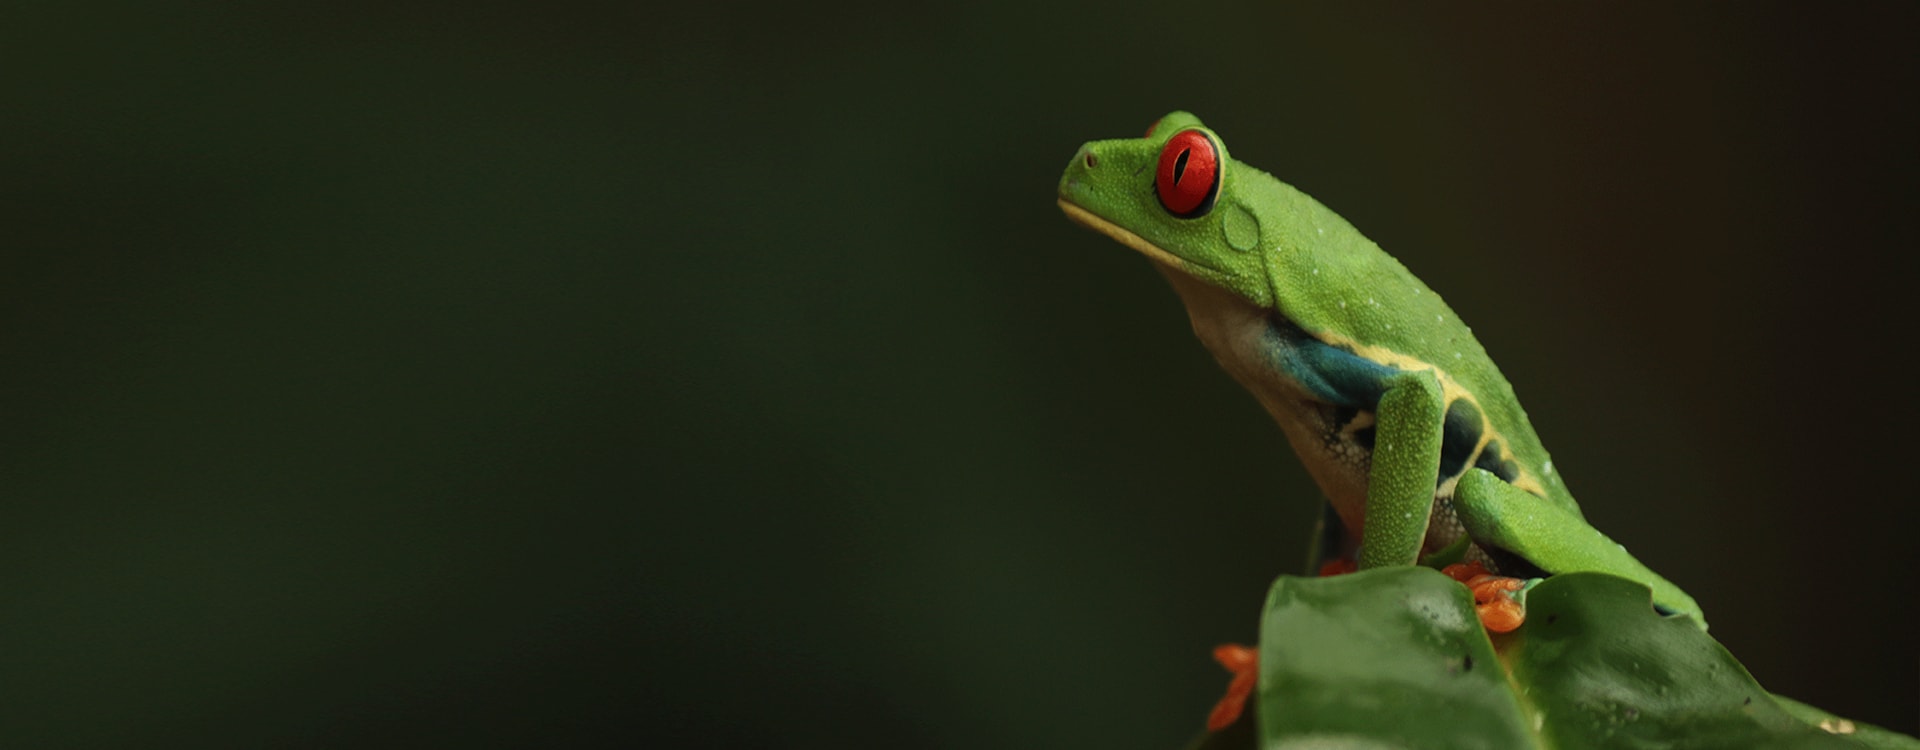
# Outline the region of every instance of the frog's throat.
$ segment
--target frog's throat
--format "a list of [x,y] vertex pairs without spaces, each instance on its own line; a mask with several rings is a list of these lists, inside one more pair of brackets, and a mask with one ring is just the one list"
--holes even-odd
[[1214,270],[1209,267],[1180,258],[1162,249],[1136,234],[1098,216],[1062,198],[1056,201],[1068,218],[1077,223],[1106,235],[1118,242],[1135,250],[1162,264],[1174,269],[1182,269],[1192,266],[1198,266]]

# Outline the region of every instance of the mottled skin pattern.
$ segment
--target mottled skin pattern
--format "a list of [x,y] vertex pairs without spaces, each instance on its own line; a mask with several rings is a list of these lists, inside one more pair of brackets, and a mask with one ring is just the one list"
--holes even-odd
[[[1149,256],[1184,301],[1197,337],[1235,380],[1250,391],[1274,418],[1344,526],[1360,568],[1412,564],[1426,556],[1452,561],[1465,554],[1509,575],[1532,576],[1581,570],[1608,572],[1648,584],[1661,608],[1702,618],[1693,600],[1587,525],[1504,377],[1456,314],[1430,289],[1340,217],[1298,190],[1229,157],[1221,139],[1189,113],[1175,112],[1158,121],[1144,138],[1087,142],[1075,156],[1059,183],[1059,203],[1070,218]],[[1167,185],[1184,179],[1213,181],[1198,208],[1172,210]],[[1464,532],[1473,544],[1455,545]]]

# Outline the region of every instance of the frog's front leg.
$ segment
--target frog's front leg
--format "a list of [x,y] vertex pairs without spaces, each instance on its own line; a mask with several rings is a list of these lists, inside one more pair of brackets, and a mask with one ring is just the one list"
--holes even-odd
[[1446,405],[1442,386],[1431,370],[1398,373],[1389,379],[1376,407],[1377,429],[1371,462],[1358,562],[1360,569],[1415,564],[1427,532],[1439,470]]
[[[1437,486],[1447,404],[1442,386],[1431,370],[1401,373],[1390,380],[1377,408],[1378,427],[1370,475],[1359,565],[1362,569],[1391,565],[1416,564],[1425,541]],[[1486,571],[1454,565],[1446,572],[1468,587],[1473,594],[1483,625],[1493,632],[1510,632],[1524,620],[1524,611],[1515,598],[1523,583],[1519,579],[1486,575]]]

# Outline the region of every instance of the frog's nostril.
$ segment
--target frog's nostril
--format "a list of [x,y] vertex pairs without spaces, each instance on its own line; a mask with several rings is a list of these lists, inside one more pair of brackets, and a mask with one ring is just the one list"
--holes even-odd
[[1093,168],[1097,166],[1098,159],[1093,152],[1089,150],[1085,150],[1083,153],[1083,159],[1084,163],[1087,168]]

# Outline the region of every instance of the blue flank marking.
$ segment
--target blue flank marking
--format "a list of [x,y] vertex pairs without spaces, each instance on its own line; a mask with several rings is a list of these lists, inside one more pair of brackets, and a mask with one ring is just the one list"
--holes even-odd
[[1361,357],[1348,350],[1315,339],[1290,321],[1276,315],[1271,317],[1265,341],[1271,363],[1276,369],[1300,384],[1321,401],[1335,406],[1373,411],[1386,388],[1386,381],[1402,371]]
[[[1365,358],[1343,348],[1322,342],[1280,316],[1271,317],[1265,341],[1271,365],[1309,391],[1316,399],[1346,412],[1337,419],[1342,426],[1352,420],[1351,410],[1374,412],[1390,378],[1403,371]],[[1463,472],[1482,436],[1482,414],[1469,402],[1460,399],[1448,405],[1442,428],[1441,462],[1435,486]],[[1498,445],[1496,441],[1477,463],[1510,482],[1517,473],[1513,464],[1497,459]],[[1367,449],[1372,449],[1374,426],[1355,431],[1354,440]]]

